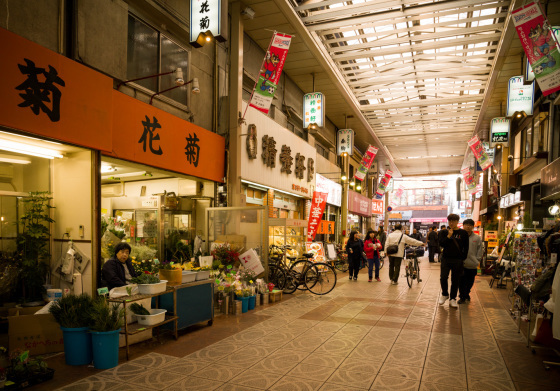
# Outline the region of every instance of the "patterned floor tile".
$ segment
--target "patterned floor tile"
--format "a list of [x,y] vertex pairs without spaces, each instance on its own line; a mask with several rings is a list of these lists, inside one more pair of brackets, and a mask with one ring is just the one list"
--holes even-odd
[[186,378],[187,377],[183,374],[158,370],[147,370],[144,374],[129,380],[130,383],[141,386],[149,388],[155,390],[163,390],[175,383]]
[[374,373],[378,373],[382,366],[383,360],[379,360],[375,361],[374,359],[362,360],[364,359],[347,358],[338,368],[352,371]]
[[351,370],[339,368],[335,371],[327,381],[327,382],[345,385],[350,387],[363,388],[369,389],[377,375],[376,373],[366,372],[355,370]]
[[421,381],[419,391],[467,391],[467,388],[454,387],[447,384],[441,384]]
[[195,359],[189,358],[191,359],[181,359],[173,361],[162,366],[159,369],[166,371],[173,372],[181,373],[187,375],[189,375],[213,364],[214,362]]
[[422,378],[422,382],[434,383],[440,385],[453,386],[461,388],[467,388],[467,378],[465,372],[444,370],[437,369],[433,367],[427,367],[423,369]]
[[289,377],[287,376],[282,378],[268,390],[275,391],[315,391],[319,389],[323,383],[321,382],[305,379],[294,377]]
[[124,363],[114,368],[103,371],[98,374],[100,376],[112,378],[113,380],[120,381],[128,381],[145,373],[146,371],[146,367],[139,365],[128,363]]
[[497,380],[487,378],[485,379],[480,379],[471,381],[469,378],[468,385],[469,390],[478,391],[516,391],[514,384],[510,381],[506,381],[501,379],[495,379]]
[[100,376],[95,376],[95,375],[83,379],[77,382],[68,385],[58,389],[57,391],[109,391],[122,384],[116,380],[115,380]]
[[276,373],[263,371],[251,368],[239,374],[228,382],[234,384],[241,386],[251,387],[256,389],[263,390],[267,389],[280,379],[283,375]]
[[388,364],[382,367],[377,376],[388,377],[395,377],[401,379],[416,380],[420,380],[422,376],[423,367],[401,366],[395,366]]
[[173,356],[163,355],[165,354],[150,353],[129,362],[132,364],[136,364],[148,367],[154,368],[158,368],[163,366],[174,361],[178,360],[178,358]]
[[310,364],[300,363],[290,371],[287,375],[294,377],[301,377],[322,382],[325,382],[335,370],[336,368],[332,368],[321,366],[312,365]]
[[231,383],[226,383],[214,390],[219,391],[262,391],[262,389],[261,388],[257,388],[249,387],[245,385],[240,385],[236,384],[229,382]]
[[410,391],[417,391],[419,388],[420,382],[415,380],[401,379],[393,377],[383,377],[379,375],[376,378],[370,390],[381,391],[389,390]]
[[319,391],[363,391],[368,389],[366,388],[361,388],[351,387],[347,385],[343,385],[335,383],[326,382],[320,389]]
[[225,365],[218,366],[215,364],[212,365],[192,374],[194,376],[217,381],[222,382],[226,382],[230,380],[234,377],[238,375],[247,368],[241,367],[236,367]]
[[326,355],[322,353],[317,353],[313,352],[302,361],[302,363],[327,367],[336,368],[347,358],[344,356]]
[[210,391],[215,390],[224,385],[222,382],[209,379],[194,377],[189,377],[187,378],[175,383],[167,388],[166,387],[166,391]]

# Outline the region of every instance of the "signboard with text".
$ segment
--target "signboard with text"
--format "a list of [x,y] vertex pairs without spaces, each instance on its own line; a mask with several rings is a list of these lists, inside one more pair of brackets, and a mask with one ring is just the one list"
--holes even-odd
[[384,214],[384,204],[383,200],[379,200],[373,199],[372,202],[372,214]]
[[316,190],[323,193],[327,193],[327,202],[328,204],[340,207],[342,203],[342,186],[339,184],[317,173],[315,177],[316,183]]
[[535,84],[533,81],[530,85],[525,85],[522,76],[516,76],[509,79],[508,86],[508,95],[506,117],[512,117],[517,112],[524,112],[529,116],[533,115],[534,91]]
[[353,154],[354,136],[354,131],[351,129],[339,129],[337,136],[337,155],[340,156],[346,154],[351,156]]
[[205,42],[206,36],[210,35],[220,42],[226,41],[227,25],[227,19],[228,13],[227,8],[228,2],[225,0],[190,0],[190,43],[196,47],[201,47]]
[[320,221],[321,223],[323,213],[326,205],[327,198],[327,194],[315,191],[313,194],[311,207],[310,209],[308,225],[307,236],[307,242],[313,241],[316,235],[318,228]]
[[498,117],[491,120],[491,128],[490,132],[491,132],[490,140],[491,146],[495,146],[497,144],[502,144],[507,146],[509,141],[510,121],[507,117]]
[[310,125],[314,125],[320,128],[324,127],[325,111],[325,99],[323,94],[319,92],[312,92],[304,95],[303,100],[303,110],[304,114],[303,119],[303,128],[307,129]]

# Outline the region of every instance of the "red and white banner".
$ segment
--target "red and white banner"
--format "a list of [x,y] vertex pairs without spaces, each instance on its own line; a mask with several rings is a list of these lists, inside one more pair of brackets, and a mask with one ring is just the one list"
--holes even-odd
[[476,183],[473,176],[470,171],[470,167],[466,167],[462,169],[461,170],[466,187],[469,192],[475,192],[476,190]]
[[367,172],[371,166],[374,159],[379,149],[370,145],[363,156],[360,166],[353,177],[359,180],[363,181]]
[[560,90],[560,54],[558,50],[558,45],[551,27],[543,10],[538,2],[533,2],[523,7],[513,11],[512,14],[513,21],[521,43],[533,71],[536,79],[544,95],[548,95],[556,91]]
[[380,182],[378,189],[374,198],[377,199],[382,199],[382,198],[391,179],[392,175],[393,174],[391,170],[386,170],[385,175]]
[[255,108],[263,113],[268,114],[282,71],[290,45],[292,36],[275,32],[273,36],[261,67],[259,78],[256,85],[250,100],[250,106]]
[[471,140],[468,141],[468,144],[471,149],[481,168],[485,170],[492,166],[492,162],[486,152],[483,144],[479,140],[478,136],[474,136]]
[[319,224],[321,222],[323,213],[325,208],[328,194],[315,191],[313,194],[312,203],[309,216],[307,235],[307,241],[309,242],[313,241],[316,235]]
[[384,212],[383,204],[384,204],[383,200],[379,200],[373,199],[372,202],[372,214],[383,214]]

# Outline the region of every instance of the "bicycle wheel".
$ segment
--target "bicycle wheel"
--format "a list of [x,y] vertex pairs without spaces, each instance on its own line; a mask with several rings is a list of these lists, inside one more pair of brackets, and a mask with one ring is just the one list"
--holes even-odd
[[285,288],[284,287],[286,282],[286,275],[284,271],[276,265],[272,264],[273,265],[269,265],[268,281],[273,283],[277,288],[281,290]]
[[413,277],[412,270],[410,270],[410,263],[408,259],[407,261],[407,265],[405,266],[406,276],[407,283],[409,287],[412,287]]
[[314,265],[312,262],[307,260],[300,260],[295,262],[294,262],[290,268],[290,270],[294,276],[295,280],[296,289],[301,290],[306,290],[305,283],[305,279],[302,273],[307,270]]
[[348,262],[344,260],[340,259],[338,259],[335,263],[335,265],[336,269],[342,272],[347,272],[348,270]]
[[305,284],[309,291],[314,294],[319,295],[324,295],[330,292],[335,288],[337,280],[337,275],[336,271],[332,266],[325,263],[317,263],[313,265],[314,273],[306,273],[306,277]]
[[297,288],[296,283],[296,279],[294,275],[291,271],[285,272],[286,278],[285,284],[283,289],[283,293],[290,294],[294,293],[295,292]]
[[418,261],[416,259],[416,275],[417,283],[419,284],[421,281],[420,274],[420,270]]

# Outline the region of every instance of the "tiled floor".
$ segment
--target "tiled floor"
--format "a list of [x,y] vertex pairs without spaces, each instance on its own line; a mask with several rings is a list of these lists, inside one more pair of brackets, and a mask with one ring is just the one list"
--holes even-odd
[[477,278],[471,303],[456,309],[436,305],[439,294],[439,264],[431,265],[424,259],[422,266],[423,282],[409,289],[403,277],[397,286],[388,285],[387,268],[382,269],[382,283],[369,283],[363,270],[358,281],[349,282],[345,275],[341,276],[338,287],[326,297],[301,294],[241,316],[219,316],[212,327],[199,327],[180,337],[178,341],[164,338],[163,343],[142,343],[132,348],[133,359],[109,370],[99,371],[89,368],[71,368],[58,363],[55,380],[43,385],[43,389],[78,390],[273,390],[277,391],[320,390],[341,391],[364,390],[560,390],[560,369],[545,371],[541,362],[544,357],[532,355],[505,307],[507,291],[490,289],[486,278]]

